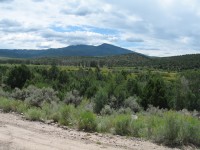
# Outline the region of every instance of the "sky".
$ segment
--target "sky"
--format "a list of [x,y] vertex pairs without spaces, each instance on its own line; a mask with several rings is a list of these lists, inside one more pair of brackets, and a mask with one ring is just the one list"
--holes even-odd
[[87,44],[90,45],[99,45],[103,43],[108,43],[151,56],[170,56],[188,54],[200,53],[200,0],[0,0],[0,49],[41,49],[65,47],[71,45]]

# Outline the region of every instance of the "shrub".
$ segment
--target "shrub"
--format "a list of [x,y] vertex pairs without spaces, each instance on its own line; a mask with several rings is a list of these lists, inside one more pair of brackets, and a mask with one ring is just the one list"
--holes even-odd
[[103,109],[101,110],[100,114],[103,115],[111,115],[114,111],[109,105],[105,105]]
[[166,84],[164,81],[164,79],[158,74],[154,74],[156,75],[151,76],[149,80],[144,88],[143,95],[143,100],[141,102],[142,106],[146,109],[148,105],[149,104],[150,104],[156,107],[163,108],[168,108],[168,98],[167,94],[168,92]]
[[25,113],[25,117],[30,120],[32,121],[41,120],[42,113],[41,109],[35,107],[28,109]]
[[74,114],[76,110],[75,109],[73,105],[63,105],[65,106],[61,107],[59,111],[60,111],[60,115],[59,122],[60,124],[68,126],[66,125],[73,125],[71,124],[75,121],[72,120],[76,118],[73,118],[73,112]]
[[132,114],[132,110],[129,108],[121,108],[116,112],[119,114]]
[[109,99],[109,104],[111,107],[112,108],[116,108],[116,106],[115,106],[117,102],[117,98],[115,96],[111,95]]
[[2,97],[6,98],[10,97],[10,93],[4,91],[3,88],[0,87],[0,97]]
[[29,86],[28,88],[20,90],[21,89],[15,88],[16,89],[12,92],[11,97],[15,99],[24,101],[24,100],[31,105],[34,106],[39,107],[37,106],[41,107],[44,102],[50,103],[54,101],[54,102],[58,102],[59,100],[57,96],[57,92],[55,91],[51,88],[44,88],[40,89],[34,86]]
[[148,107],[146,111],[149,115],[152,115],[163,116],[164,112],[168,111],[166,110],[168,109],[159,109],[159,107],[155,107],[152,105],[148,105]]
[[157,135],[160,135],[160,129],[162,129],[164,125],[164,119],[163,121],[162,116],[156,115],[148,115],[150,116],[145,116],[147,117],[143,120],[146,122],[145,128],[146,126],[146,131],[143,130],[143,136],[144,136],[149,139],[155,139],[153,140],[157,139]]
[[15,88],[12,92],[11,97],[17,100],[23,100],[24,101],[28,95],[26,94],[28,94],[26,90],[22,90],[18,88]]
[[7,85],[8,85],[13,89],[17,87],[20,88],[22,88],[28,79],[29,80],[31,77],[31,73],[29,68],[25,65],[20,65],[22,66],[18,66],[11,69],[8,75],[7,82],[6,80]]
[[94,98],[94,110],[96,113],[100,113],[103,107],[107,104],[108,100],[108,94],[102,89],[98,91]]
[[114,128],[114,120],[115,116],[113,115],[109,115],[111,116],[99,116],[97,120],[97,131],[100,132],[104,133],[108,132],[106,133],[110,133],[114,134],[115,133]]
[[140,98],[136,96],[134,96],[127,98],[124,102],[125,109],[126,108],[130,108],[132,111],[137,112],[141,111],[142,109],[139,104],[138,102],[140,101]]
[[161,142],[171,146],[178,145],[186,145],[190,143],[197,145],[200,145],[200,121],[196,118],[191,117],[193,116],[186,116],[175,112],[169,111],[164,114],[164,119],[163,117],[164,124],[163,126],[158,133],[159,134],[157,140],[159,142]]
[[56,122],[58,122],[59,118],[59,104],[58,104],[54,102],[49,103],[45,102],[47,103],[43,103],[42,108],[41,106],[42,113],[43,111],[42,115],[43,113],[42,118],[44,120],[51,120],[51,119],[55,121]]
[[147,133],[145,132],[147,132],[146,127],[146,117],[142,116],[139,116],[137,120],[133,120],[131,123],[130,128],[130,132],[131,136],[139,138],[137,137],[146,137]]
[[0,101],[0,109],[4,110],[2,111],[5,112],[10,112],[12,109],[11,105],[12,101],[4,98],[1,98]]
[[41,107],[44,102],[50,103],[53,102],[58,102],[59,100],[57,96],[57,92],[55,91],[51,88],[44,88],[40,89],[33,86],[29,86],[28,88],[21,91],[23,93],[24,91],[25,95],[25,101],[29,104],[33,106],[40,107]]
[[28,110],[30,106],[27,104],[23,102],[19,101],[17,101],[17,105],[14,106],[17,106],[14,108],[16,109],[12,111],[15,111],[19,113],[23,113]]
[[96,122],[96,118],[95,114],[91,113],[93,112],[87,111],[83,111],[85,112],[81,112],[78,124],[78,128],[79,130],[83,130],[89,132],[96,131],[97,124]]
[[121,135],[130,135],[130,125],[132,118],[131,120],[131,115],[122,114],[117,116],[116,115],[115,122],[115,130],[116,134]]
[[[26,99],[25,97],[25,102],[26,102],[32,106],[38,107],[41,106],[41,105],[44,100],[42,97],[42,91],[41,90],[36,88],[37,87],[29,87],[27,90],[28,93]],[[29,94],[30,92],[30,96]]]
[[11,110],[15,112],[22,113],[26,111],[29,107],[27,104],[21,101],[15,100],[10,100],[10,106]]
[[28,108],[29,106],[27,104],[20,101],[5,99],[7,98],[0,98],[0,109],[1,109],[5,112],[15,111],[16,112],[21,113],[25,112]]
[[67,93],[64,99],[64,102],[67,104],[74,104],[76,108],[81,102],[82,100],[82,96],[81,98],[80,95],[78,91],[77,90],[73,90],[73,91]]
[[49,103],[54,102],[58,102],[59,100],[59,98],[57,96],[58,92],[57,91],[53,91],[55,90],[51,88],[43,88],[41,89],[42,91],[42,97],[45,102]]

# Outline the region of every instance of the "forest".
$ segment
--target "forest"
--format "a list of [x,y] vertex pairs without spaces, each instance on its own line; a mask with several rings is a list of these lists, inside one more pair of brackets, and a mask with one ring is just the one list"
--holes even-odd
[[66,66],[87,67],[119,67],[135,67],[143,69],[144,68],[160,69],[170,71],[179,71],[191,69],[199,69],[200,67],[200,54],[191,54],[179,56],[167,57],[152,57],[141,54],[136,53],[132,53],[130,54],[125,54],[110,56],[93,57],[89,56],[79,56],[57,57],[48,57],[28,58],[29,59],[23,58],[10,58],[2,57],[0,60],[0,64],[22,64],[43,65],[49,65],[54,64],[62,66]]
[[145,138],[171,146],[178,146],[191,144],[197,146],[200,144],[200,122],[198,118],[200,109],[200,70],[196,69],[192,69],[179,71],[155,69],[150,68],[128,67],[103,67],[96,65],[92,67],[81,66],[77,67],[73,66],[62,66],[54,64],[50,65],[21,65],[1,64],[0,69],[1,74],[0,77],[1,86],[0,93],[0,109],[6,112],[13,111],[24,114],[27,119],[44,121],[51,120],[60,124],[68,126],[89,132],[98,132]]

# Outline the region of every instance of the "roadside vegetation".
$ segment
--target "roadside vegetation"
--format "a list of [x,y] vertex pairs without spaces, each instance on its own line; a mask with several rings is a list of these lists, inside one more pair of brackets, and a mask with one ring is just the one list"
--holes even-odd
[[55,65],[49,66],[28,66],[24,65],[10,66],[6,65],[0,67],[1,76],[0,77],[1,84],[0,93],[0,109],[5,112],[16,112],[22,114],[28,119],[34,121],[36,120],[46,122],[50,121],[55,122],[61,125],[66,126],[88,132],[94,132],[109,133],[118,135],[135,137],[147,139],[170,146],[178,146],[189,145],[200,146],[200,121],[198,117],[200,109],[200,70],[193,70],[177,72],[169,72],[144,69],[128,68],[123,69],[117,68],[101,68],[97,66],[93,68],[85,68],[81,67],[72,69],[63,68]]

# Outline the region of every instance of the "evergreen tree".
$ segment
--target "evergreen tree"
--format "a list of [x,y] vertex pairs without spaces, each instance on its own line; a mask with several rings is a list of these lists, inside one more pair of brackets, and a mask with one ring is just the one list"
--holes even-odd
[[156,107],[164,108],[168,108],[168,106],[167,91],[166,86],[163,79],[161,79],[163,78],[157,75],[155,75],[151,77],[147,83],[144,90],[144,98],[142,102],[143,107],[146,109],[148,106],[150,104]]
[[22,88],[28,79],[29,80],[31,77],[31,72],[27,66],[26,65],[22,65],[17,67],[16,66],[9,72],[7,80],[7,85],[8,85],[13,89],[17,87],[20,88]]
[[96,93],[96,94],[94,98],[94,110],[96,113],[100,113],[101,111],[108,102],[108,95],[105,90],[101,89]]

